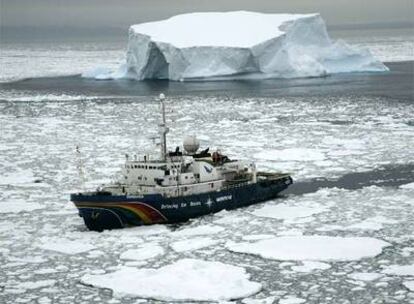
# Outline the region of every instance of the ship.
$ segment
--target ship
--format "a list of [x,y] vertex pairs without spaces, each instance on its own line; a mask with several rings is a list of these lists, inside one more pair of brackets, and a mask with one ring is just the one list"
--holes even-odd
[[147,154],[142,157],[130,157],[126,155],[120,178],[106,185],[102,185],[93,191],[84,191],[70,194],[70,200],[77,208],[86,226],[90,230],[98,231],[143,225],[185,222],[190,219],[218,212],[224,210],[230,210],[266,201],[275,198],[293,182],[289,173],[257,171],[255,162],[233,159],[225,155],[219,150],[212,151],[208,148],[200,150],[200,143],[195,135],[184,137],[182,150],[179,146],[172,151],[167,150],[167,134],[169,130],[166,123],[165,104],[165,97],[162,93],[159,99],[162,119],[159,124],[159,156],[152,156]]

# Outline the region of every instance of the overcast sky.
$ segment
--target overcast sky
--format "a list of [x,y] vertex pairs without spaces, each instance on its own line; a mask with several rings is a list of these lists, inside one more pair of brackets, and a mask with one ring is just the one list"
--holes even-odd
[[265,0],[136,0],[4,0],[0,0],[0,6],[1,16],[0,21],[2,26],[34,26],[87,27],[91,28],[104,27],[126,28],[131,24],[161,19],[183,12],[204,11],[252,10],[269,13],[286,12],[301,13],[320,12],[329,25],[387,23],[414,23],[413,17],[414,7],[414,0]]

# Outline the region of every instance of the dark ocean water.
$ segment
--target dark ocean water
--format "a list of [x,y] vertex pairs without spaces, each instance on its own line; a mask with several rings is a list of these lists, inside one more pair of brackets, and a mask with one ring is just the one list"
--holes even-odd
[[92,95],[112,97],[131,97],[135,96],[144,97],[153,97],[162,92],[168,95],[192,95],[239,96],[274,97],[289,96],[325,96],[344,95],[367,96],[382,96],[397,101],[413,102],[414,98],[414,61],[385,63],[391,71],[382,73],[348,73],[332,75],[326,77],[290,79],[246,80],[177,82],[167,81],[147,81],[139,82],[131,80],[98,80],[83,78],[77,76],[27,79],[9,83],[0,83],[0,88],[3,92],[12,90],[33,92],[33,94],[53,94]]

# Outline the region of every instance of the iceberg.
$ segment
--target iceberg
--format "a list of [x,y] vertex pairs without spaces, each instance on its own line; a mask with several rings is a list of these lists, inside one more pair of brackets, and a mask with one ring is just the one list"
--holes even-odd
[[343,41],[333,42],[328,35],[325,23],[320,14],[268,14],[245,11],[236,11],[232,12],[206,12],[183,14],[159,21],[132,25],[129,30],[129,39],[125,64],[120,67],[119,71],[107,71],[101,68],[85,73],[83,77],[93,77],[97,79],[130,78],[139,80],[152,79],[166,79],[178,81],[199,79],[268,78],[318,77],[334,73],[388,71],[387,67],[372,56],[368,49],[359,49],[348,45]]

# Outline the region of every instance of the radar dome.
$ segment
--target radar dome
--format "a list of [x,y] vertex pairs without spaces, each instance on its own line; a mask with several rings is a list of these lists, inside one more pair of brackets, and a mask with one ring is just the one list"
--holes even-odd
[[185,151],[190,154],[192,154],[196,153],[198,149],[200,144],[198,138],[197,140],[196,136],[186,136],[183,142],[183,146]]

